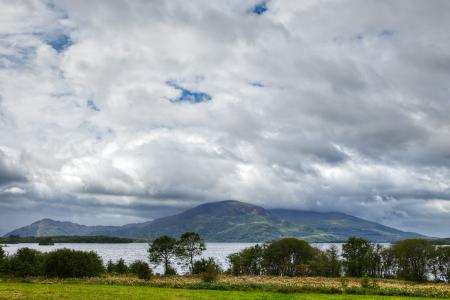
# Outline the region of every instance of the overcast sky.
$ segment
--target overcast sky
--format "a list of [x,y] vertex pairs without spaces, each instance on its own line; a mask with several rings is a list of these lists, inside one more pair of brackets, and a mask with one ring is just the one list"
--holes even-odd
[[437,236],[450,236],[450,1],[373,0],[333,1],[241,1],[166,1],[20,1],[0,0],[0,234],[45,217],[87,224],[119,225],[169,215],[205,202],[235,199],[271,208],[280,207],[306,210],[343,212],[405,230]]

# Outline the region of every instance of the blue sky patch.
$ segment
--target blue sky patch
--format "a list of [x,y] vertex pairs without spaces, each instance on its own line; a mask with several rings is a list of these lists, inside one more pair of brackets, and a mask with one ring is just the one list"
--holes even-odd
[[175,89],[180,91],[180,93],[178,97],[174,98],[168,98],[173,102],[184,102],[197,103],[206,102],[212,100],[212,98],[209,94],[202,92],[198,92],[187,89],[181,86],[176,82],[172,80],[170,80],[165,83]]
[[250,13],[258,15],[262,15],[263,14],[268,10],[267,6],[267,2],[269,1],[265,0],[267,1],[262,1],[256,4],[250,9]]
[[91,99],[88,99],[86,103],[87,107],[94,111],[98,111],[96,112],[100,111],[100,110],[97,106],[95,102]]
[[72,46],[72,41],[70,37],[68,35],[62,34],[63,35],[59,35],[53,38],[47,39],[46,42],[59,53],[64,52],[71,44]]

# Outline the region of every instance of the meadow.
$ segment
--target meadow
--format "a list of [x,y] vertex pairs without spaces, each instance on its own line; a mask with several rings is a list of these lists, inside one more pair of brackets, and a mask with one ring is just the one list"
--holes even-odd
[[164,300],[177,299],[214,299],[218,300],[225,299],[295,299],[312,300],[319,299],[323,300],[364,299],[384,300],[383,299],[395,300],[399,299],[404,300],[412,299],[419,300],[428,298],[420,297],[411,297],[367,295],[329,294],[307,293],[292,293],[288,294],[276,292],[258,291],[232,291],[177,289],[171,288],[161,288],[146,286],[136,286],[116,285],[94,284],[55,283],[51,284],[38,283],[8,282],[0,282],[0,299],[109,299],[159,299]]
[[127,299],[239,299],[400,299],[423,299],[427,298],[442,299],[450,299],[450,284],[444,283],[415,283],[399,280],[378,279],[371,288],[361,288],[360,279],[356,278],[348,278],[344,280],[337,278],[313,277],[283,277],[261,276],[232,276],[222,275],[215,283],[204,283],[199,276],[154,276],[149,280],[143,280],[131,275],[105,275],[89,278],[72,278],[64,279],[37,277],[19,278],[6,278],[0,279],[0,299],[109,299],[123,295],[127,295]]

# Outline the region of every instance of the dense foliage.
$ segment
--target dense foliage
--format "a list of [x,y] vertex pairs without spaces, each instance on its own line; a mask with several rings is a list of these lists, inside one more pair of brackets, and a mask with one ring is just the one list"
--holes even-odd
[[43,253],[33,249],[25,248],[21,248],[13,255],[9,256],[5,256],[0,261],[0,272],[6,274],[18,277],[33,276],[42,276],[66,278],[67,277],[78,277],[95,276],[101,274],[104,270],[102,261],[98,255],[94,252],[86,252],[67,249],[60,249],[47,253]]
[[432,274],[434,281],[450,281],[450,247],[435,247],[427,240],[413,239],[400,241],[387,248],[381,246],[360,238],[352,237],[342,246],[342,258],[340,258],[337,249],[333,247],[324,251],[311,247],[307,242],[291,238],[283,239],[260,245],[253,246],[228,256],[230,266],[229,273],[235,275],[269,275],[292,276],[306,275],[311,276],[339,277],[343,275],[353,277],[362,277],[365,285],[367,278],[396,278],[414,281],[427,281]]
[[68,249],[59,249],[44,255],[43,274],[47,276],[54,277],[68,278],[69,277],[81,277],[96,276],[104,272],[104,268],[101,259],[96,252],[87,252]]
[[153,274],[153,273],[149,266],[146,262],[137,260],[138,261],[134,261],[129,267],[129,272],[138,276],[138,278],[148,280]]

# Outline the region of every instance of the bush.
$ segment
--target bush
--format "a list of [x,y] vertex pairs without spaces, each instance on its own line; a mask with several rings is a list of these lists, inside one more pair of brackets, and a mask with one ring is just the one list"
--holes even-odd
[[40,252],[36,250],[28,248],[21,248],[11,257],[7,260],[6,264],[6,271],[10,273],[15,276],[21,277],[28,276],[37,276],[42,275],[43,271],[42,267],[44,260],[44,255]]
[[362,276],[360,280],[360,284],[362,288],[369,288],[370,284],[369,283],[369,278],[367,274],[366,274]]
[[206,282],[213,282],[217,281],[219,275],[221,271],[221,270],[220,266],[216,263],[214,259],[210,257],[211,258],[205,259],[199,259],[201,260],[195,262],[193,270],[194,274],[200,274],[203,281]]
[[106,272],[110,274],[113,273],[114,273],[115,265],[112,261],[111,259],[109,260],[108,260],[106,268]]
[[130,273],[135,274],[137,275],[139,279],[149,280],[152,275],[153,275],[152,271],[149,266],[146,262],[137,260],[131,264],[129,269]]
[[68,249],[60,249],[55,251],[54,251],[47,254],[44,264],[44,274],[50,277],[60,277],[64,278],[73,277],[79,277],[96,276],[104,272],[104,269],[101,258],[94,252],[86,252]]
[[114,271],[118,274],[124,274],[128,273],[128,266],[127,266],[122,258],[121,257],[115,265]]

